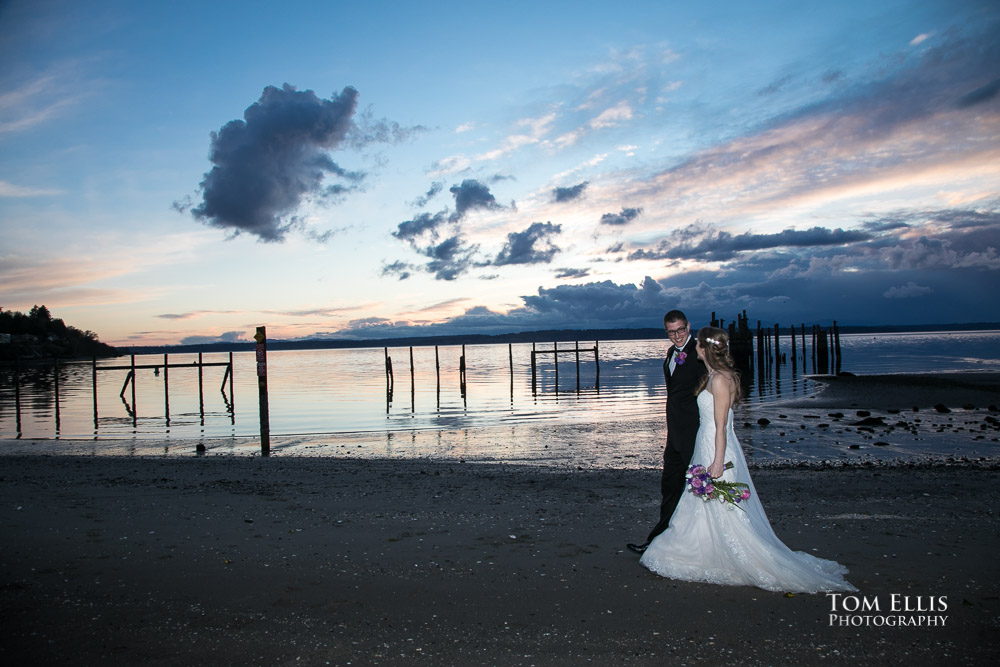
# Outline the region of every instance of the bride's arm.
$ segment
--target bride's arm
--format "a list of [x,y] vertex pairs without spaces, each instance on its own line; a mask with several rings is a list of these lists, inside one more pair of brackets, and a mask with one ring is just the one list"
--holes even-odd
[[727,436],[726,431],[729,407],[732,399],[732,394],[730,385],[722,375],[717,374],[711,378],[710,387],[713,397],[714,409],[713,414],[715,426],[715,451],[713,461],[708,467],[708,472],[712,478],[721,477],[724,471],[726,443]]

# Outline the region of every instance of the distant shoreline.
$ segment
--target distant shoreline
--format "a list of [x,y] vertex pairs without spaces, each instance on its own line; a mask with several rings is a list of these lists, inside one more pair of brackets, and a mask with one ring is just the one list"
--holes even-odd
[[[616,329],[544,330],[499,334],[480,334],[421,336],[379,339],[314,339],[292,340],[272,339],[268,341],[268,348],[273,350],[332,349],[473,345],[486,345],[510,343],[599,342],[626,340],[666,340],[663,330],[658,328]],[[884,334],[987,331],[1000,330],[1000,322],[981,322],[979,323],[900,325],[838,325],[840,334]],[[121,355],[198,352],[207,353],[251,350],[255,344],[251,339],[243,341],[151,346],[116,346]],[[787,327],[779,327],[779,335],[788,335],[791,330]]]

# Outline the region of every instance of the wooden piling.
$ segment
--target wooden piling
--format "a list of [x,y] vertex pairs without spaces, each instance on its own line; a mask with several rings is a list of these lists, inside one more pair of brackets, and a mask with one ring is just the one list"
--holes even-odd
[[15,372],[14,376],[15,398],[16,430],[19,435],[21,432],[21,411],[20,388],[20,357],[15,357]]
[[169,411],[169,365],[168,354],[164,353],[164,390],[165,412],[165,420],[168,427],[170,422]]
[[793,374],[796,369],[797,365],[796,360],[796,338],[794,325],[790,325],[791,352]]
[[576,387],[578,393],[580,390],[580,368],[579,345],[579,341],[575,341],[575,350],[574,348],[575,355],[576,377]]
[[229,351],[229,356],[228,379],[229,379],[230,409],[233,418],[235,418],[235,404],[234,381],[233,351]]
[[256,342],[256,352],[259,398],[260,431],[261,439],[261,456],[270,456],[269,406],[267,380],[266,347],[266,327],[260,325],[256,330],[255,338]]
[[558,342],[553,342],[553,353],[555,372],[555,387],[556,393],[558,393],[559,387],[559,378],[558,355]]
[[779,324],[775,323],[774,326],[774,352],[775,364],[776,368],[780,365],[781,361],[780,351],[779,346]]
[[817,325],[817,329],[816,344],[817,348],[816,353],[818,372],[825,374],[829,372],[829,348],[827,332]]
[[841,347],[839,329],[836,319],[833,322],[833,328],[835,343],[834,342],[835,358],[835,372],[838,373],[841,371]]
[[803,370],[805,373],[807,365],[807,358],[806,335],[806,329],[804,323],[800,323],[801,339],[803,356],[802,360]]
[[537,393],[536,374],[536,343],[532,341],[532,349],[530,354],[531,374],[531,378],[532,392],[533,394]]
[[135,425],[137,414],[136,387],[135,369],[135,355],[131,354],[131,369],[130,373],[133,416],[133,421]]
[[817,373],[816,363],[817,365],[817,352],[816,348],[817,342],[817,332],[818,326],[814,324],[811,331],[812,333],[812,352],[811,356],[812,362],[812,367],[813,373]]
[[54,361],[54,406],[55,426],[56,434],[59,433],[61,424],[60,415],[59,376],[59,363],[57,357]]
[[198,375],[199,397],[200,416],[203,420],[205,411],[204,409],[203,368],[203,353],[199,352],[198,355]]
[[97,363],[96,356],[92,356],[92,382],[93,404],[94,425],[95,431],[95,436],[98,429],[99,422],[98,411],[97,375]]
[[756,334],[757,342],[757,347],[756,354],[759,368],[763,368],[765,359],[764,340],[760,319],[757,322],[757,330]]

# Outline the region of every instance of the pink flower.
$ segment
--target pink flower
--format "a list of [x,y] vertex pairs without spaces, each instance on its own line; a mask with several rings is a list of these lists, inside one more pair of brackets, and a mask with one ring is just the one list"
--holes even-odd
[[750,498],[751,494],[749,490],[750,489],[744,489],[740,495],[741,500],[746,500]]
[[687,357],[687,353],[683,351],[679,351],[675,356],[675,361],[676,365],[683,365],[685,362]]

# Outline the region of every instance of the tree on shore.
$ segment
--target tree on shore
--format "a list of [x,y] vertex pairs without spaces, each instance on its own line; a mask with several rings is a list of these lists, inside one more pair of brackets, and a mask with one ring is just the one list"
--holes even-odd
[[98,356],[102,357],[117,356],[118,352],[115,348],[100,342],[96,333],[90,330],[84,331],[67,324],[60,318],[53,318],[48,308],[43,305],[34,305],[27,314],[0,308],[0,359],[11,360],[18,358],[59,357],[64,358]]

